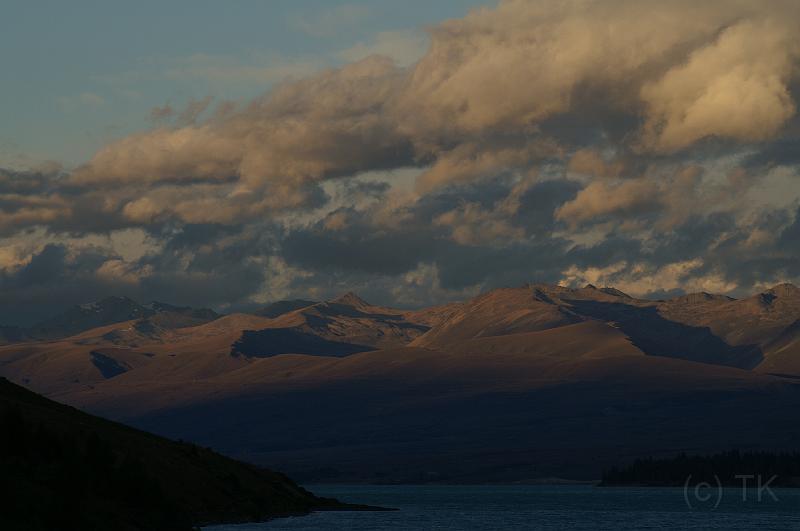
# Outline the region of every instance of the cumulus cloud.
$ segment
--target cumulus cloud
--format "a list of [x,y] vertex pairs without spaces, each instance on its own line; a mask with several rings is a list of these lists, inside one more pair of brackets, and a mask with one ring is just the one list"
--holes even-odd
[[574,152],[569,159],[567,169],[571,172],[586,175],[593,177],[616,177],[624,175],[629,170],[630,162],[618,158],[613,160],[608,160],[598,150],[590,148],[582,148]]
[[[769,135],[787,114],[783,95],[796,58],[797,28],[791,21],[798,8],[789,2],[752,3],[742,2],[634,2],[630,1],[541,3],[514,0],[501,3],[497,9],[479,9],[462,19],[449,21],[433,29],[431,49],[413,72],[409,89],[404,94],[405,107],[423,110],[410,125],[421,133],[480,134],[488,130],[520,130],[556,114],[568,112],[586,98],[595,105],[628,108],[642,113],[654,128],[665,119],[673,120],[688,110],[698,111],[690,122],[698,133],[685,144],[695,141],[700,133],[748,139]],[[762,87],[771,98],[766,105],[780,107],[764,126],[759,109],[750,104],[733,108],[729,101],[737,82],[743,79],[754,85],[740,87],[749,100]],[[717,120],[721,104],[737,124],[733,129]],[[758,119],[753,132],[743,130],[747,118]],[[751,46],[760,37],[767,46]],[[701,75],[690,79],[693,73],[705,68]],[[735,78],[722,77],[733,69]],[[671,129],[662,136],[671,139]],[[668,91],[679,90],[677,97]]]
[[521,142],[517,139],[505,139],[493,141],[464,143],[446,152],[440,154],[436,161],[417,178],[416,187],[421,194],[443,186],[466,183],[486,177],[493,177],[500,173],[520,171],[534,167],[535,163],[561,153],[561,148],[553,142],[547,139]]
[[[745,141],[758,141],[773,137],[789,118],[795,114],[796,107],[788,89],[788,84],[795,72],[799,49],[797,26],[767,15],[761,20],[745,20],[725,29],[713,43],[692,53],[687,62],[668,71],[657,81],[645,84],[642,88],[642,97],[647,106],[644,142],[654,149],[668,151],[680,149],[708,136],[719,136]],[[795,11],[786,14],[797,16],[800,12]]]
[[[418,63],[403,69],[387,58],[374,55],[344,67],[283,84],[225,118],[194,123],[209,102],[203,99],[187,107],[181,126],[160,128],[123,139],[103,149],[71,178],[77,184],[185,183],[235,181],[241,191],[282,196],[281,207],[301,208],[307,195],[296,191],[325,180],[371,171],[412,166],[428,166],[418,179],[419,192],[504,171],[524,170],[543,160],[564,158],[575,139],[565,117],[583,115],[586,109],[609,116],[632,115],[623,147],[648,152],[676,152],[710,136],[750,143],[773,138],[796,111],[789,85],[796,75],[800,40],[794,20],[800,11],[792,2],[771,2],[758,9],[750,2],[635,2],[628,0],[548,3],[507,0],[494,9],[478,9],[461,19],[449,20],[430,30],[430,47]],[[586,169],[591,151],[579,151],[572,162],[579,171]],[[614,124],[591,124],[600,139]],[[268,201],[263,214],[280,207]],[[609,162],[605,172],[622,169]]]
[[366,169],[390,168],[413,163],[409,142],[397,135],[395,125],[384,110],[396,87],[397,69],[389,59],[373,57],[337,70],[332,70],[308,79],[283,85],[229,117],[177,128],[161,128],[125,138],[101,150],[85,165],[70,176],[70,183],[81,186],[120,186],[178,184],[188,187],[197,183],[235,183],[236,187],[227,196],[239,201],[248,196],[250,205],[262,205],[264,210],[255,209],[254,214],[261,215],[271,210],[304,207],[315,194],[306,191],[325,179],[351,175]]
[[59,167],[38,172],[32,171],[21,171],[5,170],[0,167],[0,235],[12,234],[32,227],[54,225],[70,217],[73,207],[72,203],[57,191],[60,176]]
[[624,217],[628,215],[646,211],[654,206],[658,200],[658,188],[654,182],[647,180],[631,180],[618,183],[610,184],[606,181],[596,181],[591,183],[579,193],[575,199],[564,204],[556,212],[557,219],[568,221],[571,225],[577,225],[594,219],[612,215]]
[[649,227],[658,231],[672,230],[693,217],[706,216],[717,213],[738,211],[743,214],[752,208],[751,200],[746,194],[758,180],[740,167],[722,173],[718,167],[712,172],[697,164],[653,168],[641,176],[629,178],[609,178],[593,180],[572,199],[559,206],[555,213],[556,219],[565,222],[572,228],[606,223],[629,230],[640,230]]
[[464,203],[457,208],[440,215],[433,222],[438,225],[449,227],[452,232],[452,240],[464,245],[506,245],[510,242],[523,239],[525,234],[523,227],[514,227],[508,219],[483,210],[480,206],[474,203]]

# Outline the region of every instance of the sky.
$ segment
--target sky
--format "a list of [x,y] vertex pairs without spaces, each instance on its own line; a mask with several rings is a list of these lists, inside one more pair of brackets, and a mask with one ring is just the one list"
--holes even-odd
[[6,0],[0,22],[0,62],[3,66],[3,98],[0,102],[0,164],[6,167],[27,167],[52,160],[69,167],[82,163],[109,141],[151,126],[150,109],[168,104],[181,106],[193,99],[254,97],[287,76],[300,77],[326,67],[339,65],[374,51],[393,54],[401,61],[416,60],[424,51],[427,41],[424,28],[447,18],[462,16],[479,1],[459,0],[393,2],[389,0],[354,2],[278,0],[234,0],[223,5],[219,1],[184,0],[128,2],[79,0],[74,2]]
[[30,324],[68,306],[113,294],[234,311],[285,298],[323,299],[351,290],[378,304],[415,307],[464,299],[491,288],[535,282],[610,285],[637,296],[666,297],[697,290],[743,296],[776,284],[800,280],[800,121],[797,114],[800,74],[800,8],[795,1],[579,0],[423,1],[27,2],[5,1],[0,33],[3,94],[0,114],[0,324]]

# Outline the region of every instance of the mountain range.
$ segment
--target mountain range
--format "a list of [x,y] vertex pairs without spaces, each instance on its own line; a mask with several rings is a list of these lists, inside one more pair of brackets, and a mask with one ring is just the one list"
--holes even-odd
[[678,452],[797,449],[800,438],[800,288],[784,283],[742,300],[702,292],[665,300],[638,299],[613,288],[573,288],[535,284],[494,290],[467,301],[417,310],[402,310],[371,305],[352,293],[324,302],[300,300],[278,302],[250,314],[219,315],[214,312],[110,298],[49,320],[49,329],[66,335],[20,341],[0,347],[0,374],[59,401],[151,431],[208,445],[240,458],[282,470],[303,481],[534,481],[544,477],[598,478],[603,468],[647,455],[673,455]]
[[8,326],[0,326],[0,344],[16,343],[25,341],[48,340],[68,337],[84,331],[110,324],[134,320],[139,322],[141,326],[151,326],[167,328],[179,328],[202,324],[221,317],[211,309],[195,309],[188,307],[181,307],[155,301],[145,306],[125,296],[110,296],[98,301],[72,307],[63,312],[28,327]]

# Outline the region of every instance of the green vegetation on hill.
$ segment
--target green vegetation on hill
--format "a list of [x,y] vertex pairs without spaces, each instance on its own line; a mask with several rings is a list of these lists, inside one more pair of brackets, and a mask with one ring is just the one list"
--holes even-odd
[[322,509],[353,508],[329,499],[317,498],[281,474],[236,461],[195,445],[172,441],[93,416],[51,401],[0,378],[0,529],[7,531],[161,530],[178,531],[209,523],[252,521]]
[[[739,452],[731,451],[712,455],[691,455],[681,454],[675,457],[662,459],[639,459],[627,467],[610,469],[604,473],[601,486],[627,485],[656,486],[680,486],[685,484],[690,476],[692,484],[707,482],[712,485],[720,484],[739,487],[743,485],[743,476],[754,478],[761,477],[763,482],[770,481],[770,487],[800,487],[800,453]],[[750,486],[754,486],[754,482],[750,480]]]

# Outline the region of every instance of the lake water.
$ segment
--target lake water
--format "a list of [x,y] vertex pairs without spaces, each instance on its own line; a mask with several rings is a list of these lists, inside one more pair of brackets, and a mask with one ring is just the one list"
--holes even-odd
[[687,488],[602,488],[590,486],[410,486],[309,485],[308,489],[319,495],[338,498],[343,501],[397,508],[394,512],[320,512],[308,516],[280,519],[260,524],[207,527],[208,531],[349,530],[487,530],[514,529],[549,530],[569,529],[590,530],[674,529],[765,530],[800,530],[800,489],[771,489],[777,500],[767,491],[762,491],[760,502],[757,490],[700,486]]

